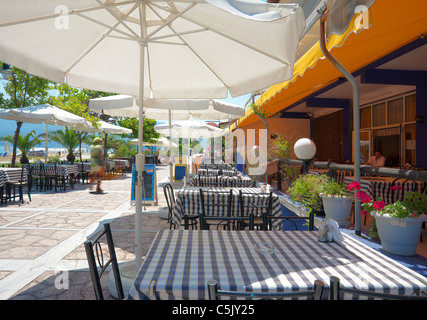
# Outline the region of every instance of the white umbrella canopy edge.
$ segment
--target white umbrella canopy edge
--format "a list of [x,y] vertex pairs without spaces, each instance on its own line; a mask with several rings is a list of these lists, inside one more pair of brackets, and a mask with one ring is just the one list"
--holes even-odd
[[[6,0],[0,18],[0,36],[9,40],[0,44],[0,49],[2,60],[27,71],[59,83],[67,81],[68,85],[107,92],[114,92],[139,96],[139,70],[154,70],[145,74],[143,82],[145,97],[164,98],[226,98],[229,92],[234,97],[284,81],[292,76],[293,62],[300,35],[304,27],[305,21],[302,9],[294,5],[267,4],[260,1],[187,1],[183,2],[157,1],[120,1],[98,4],[93,1],[66,1],[54,0],[30,5],[26,2]],[[135,49],[139,40],[145,48],[144,66],[135,66],[140,57]],[[122,57],[119,64],[112,64],[108,56],[119,50]],[[65,6],[67,15],[55,14],[57,6]],[[44,38],[34,37],[43,30]],[[175,52],[176,59],[170,59],[171,52]],[[170,18],[162,21],[157,15]],[[234,61],[225,66],[223,61]],[[66,20],[67,24],[61,24],[61,19]],[[104,67],[109,59],[109,68]],[[140,25],[144,31],[140,35]],[[225,52],[220,48],[230,48]],[[168,77],[158,77],[164,73]],[[140,11],[144,16],[141,20]]]

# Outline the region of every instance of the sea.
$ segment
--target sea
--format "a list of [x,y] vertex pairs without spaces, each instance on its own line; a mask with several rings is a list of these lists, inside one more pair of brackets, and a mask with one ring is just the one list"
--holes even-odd
[[[0,119],[0,137],[8,136],[15,134],[16,126],[16,121],[10,120],[4,120]],[[36,134],[46,134],[46,124],[41,124],[23,123],[21,127],[20,134],[25,135],[34,130]],[[64,151],[65,153],[65,148],[60,144],[53,141],[48,142],[48,147],[50,152],[55,151],[55,152]],[[64,128],[60,126],[48,125],[48,131],[51,132]],[[45,141],[35,147],[34,150],[45,150]],[[0,141],[0,154],[5,152],[5,141]],[[90,147],[82,143],[82,148],[88,149]],[[12,152],[12,150],[6,150],[7,151]],[[11,149],[14,146],[10,146]]]

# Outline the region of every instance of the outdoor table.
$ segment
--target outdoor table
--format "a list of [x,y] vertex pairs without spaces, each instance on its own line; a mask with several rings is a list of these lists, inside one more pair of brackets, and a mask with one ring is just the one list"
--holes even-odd
[[198,175],[204,176],[213,175],[219,175],[219,174],[227,176],[234,176],[238,174],[238,171],[235,169],[212,169],[208,168],[208,169],[203,168],[199,168],[196,173]]
[[[329,278],[337,275],[343,287],[409,295],[416,294],[427,289],[427,279],[419,274],[358,241],[353,235],[343,234],[345,240],[341,243],[324,243],[318,241],[317,232],[309,231],[237,231],[191,230],[164,230],[157,233],[131,287],[128,299],[160,299],[164,300],[183,299],[199,300],[208,299],[206,282],[211,279],[217,280],[220,289],[254,292],[281,292],[311,290],[316,279],[325,282],[326,298],[329,287]],[[272,254],[260,253],[255,250],[255,243],[267,242],[275,246]],[[354,297],[346,294],[344,299],[350,299]]]
[[24,181],[28,180],[27,179],[27,170],[24,166],[24,168],[0,168],[0,187],[3,187],[6,182],[16,181],[21,179],[21,175],[22,169],[25,170],[23,176],[22,176]]
[[[184,187],[186,188],[180,189],[176,197],[174,209],[173,210],[171,219],[172,223],[179,226],[184,215],[187,214],[199,215],[202,211],[202,205],[200,197],[200,191],[201,187]],[[261,192],[261,188],[232,188],[232,203],[231,216],[240,216],[239,190],[256,194]],[[281,216],[282,214],[280,200],[277,195],[273,194],[272,197],[272,209],[271,216]],[[281,223],[280,219],[275,219],[272,227],[278,227]],[[227,190],[229,188],[212,188],[202,187],[206,189]],[[243,201],[249,201],[249,195],[245,194],[243,196]]]
[[250,177],[245,175],[235,175],[231,176],[225,175],[201,175],[195,174],[197,175],[194,175],[190,182],[190,186],[200,186],[200,182],[213,183],[215,183],[217,178],[218,178],[218,183],[222,183],[223,186],[228,187],[232,187],[234,182],[241,184],[245,187],[249,187],[253,186],[254,183]]
[[[361,177],[360,182],[360,186],[361,190],[365,191],[370,198],[374,200],[381,198],[387,204],[393,203],[393,192],[395,197],[395,201],[402,199],[407,191],[415,191],[422,192],[424,188],[424,182],[420,181],[413,181],[402,179],[397,179],[390,177]],[[354,181],[354,176],[348,176],[344,178],[344,184],[347,188],[350,183]],[[393,180],[394,182],[394,186],[398,186],[403,187],[403,190],[397,190],[393,191],[389,189],[392,187]]]

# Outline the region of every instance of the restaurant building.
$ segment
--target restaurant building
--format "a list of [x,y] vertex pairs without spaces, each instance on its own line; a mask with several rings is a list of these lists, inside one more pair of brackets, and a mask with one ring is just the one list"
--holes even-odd
[[[376,0],[367,11],[355,14],[347,30],[342,35],[331,35],[327,40],[327,46],[332,55],[354,76],[359,86],[360,96],[360,133],[361,165],[379,149],[386,158],[386,166],[399,167],[408,164],[414,167],[427,168],[427,61],[427,2],[423,0],[413,0],[403,3],[396,0]],[[255,102],[263,113],[268,115],[267,121],[271,140],[279,133],[293,142],[302,137],[310,137],[317,146],[316,159],[321,161],[354,162],[353,137],[353,90],[351,85],[344,77],[323,55],[318,43],[298,59],[294,67],[294,77],[290,80],[270,87],[259,96]],[[254,129],[265,128],[265,125],[250,107],[244,116],[229,128]]]

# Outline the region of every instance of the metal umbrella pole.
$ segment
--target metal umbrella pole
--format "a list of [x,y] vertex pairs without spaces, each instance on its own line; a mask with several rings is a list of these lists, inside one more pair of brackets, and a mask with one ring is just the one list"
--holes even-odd
[[[351,84],[353,88],[353,93],[354,133],[354,144],[355,148],[354,161],[354,181],[360,182],[360,122],[359,99],[359,88],[356,80],[349,71],[346,70],[330,53],[326,48],[325,29],[325,25],[327,17],[327,11],[325,10],[323,15],[319,21],[319,32],[320,44],[322,52],[325,56],[344,76]],[[360,215],[361,209],[361,204],[359,199],[355,199],[355,231],[356,235],[361,236],[361,219]]]

